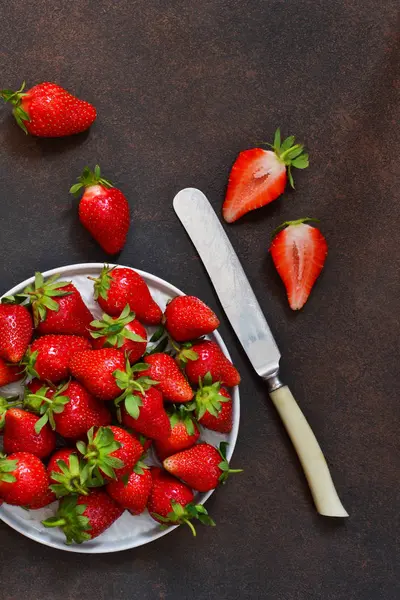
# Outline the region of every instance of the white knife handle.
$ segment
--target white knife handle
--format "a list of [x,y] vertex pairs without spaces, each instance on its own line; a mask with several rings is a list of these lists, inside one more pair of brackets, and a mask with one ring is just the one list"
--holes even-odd
[[270,396],[282,420],[299,458],[308,482],[317,510],[321,515],[333,517],[348,517],[349,515],[342,505],[335,488],[325,459],[316,437],[293,396],[288,386],[283,386],[270,392]]

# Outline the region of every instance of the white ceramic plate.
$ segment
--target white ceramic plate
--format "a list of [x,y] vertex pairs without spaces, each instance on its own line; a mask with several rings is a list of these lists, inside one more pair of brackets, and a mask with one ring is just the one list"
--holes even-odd
[[[162,531],[157,523],[146,512],[138,516],[133,516],[126,511],[104,534],[88,542],[66,546],[62,532],[55,529],[47,529],[40,524],[42,520],[54,514],[58,503],[53,504],[40,510],[27,511],[19,507],[4,505],[0,508],[0,519],[22,534],[40,543],[66,551],[91,554],[121,551],[139,546],[151,542],[172,531],[175,527]],[[99,263],[85,263],[70,265],[44,272],[46,278],[58,272],[63,280],[71,280],[80,291],[85,302],[96,318],[101,315],[101,311],[93,298],[93,283],[87,277],[97,277],[104,265]],[[228,441],[227,458],[231,458],[236,442],[239,424],[240,406],[238,387],[232,390],[233,406],[233,429],[229,435],[224,435],[204,429],[201,430],[201,439],[216,446],[223,440]],[[136,269],[145,280],[156,302],[163,310],[168,300],[177,295],[185,295],[181,291],[169,283],[149,273]],[[29,284],[33,282],[33,277],[14,287],[4,295],[8,296],[20,292]],[[208,337],[217,342],[226,356],[230,358],[228,351],[220,335],[216,332]],[[16,383],[1,389],[1,394],[12,395],[16,390]],[[196,502],[204,503],[214,491],[197,495]],[[149,457],[148,464],[159,464],[154,454]]]

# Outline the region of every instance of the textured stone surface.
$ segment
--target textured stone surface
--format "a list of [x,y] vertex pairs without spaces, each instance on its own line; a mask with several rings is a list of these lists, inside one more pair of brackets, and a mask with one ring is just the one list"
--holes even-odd
[[[77,222],[76,204],[67,191],[85,164],[101,163],[104,174],[120,186],[131,202],[133,221],[129,240],[118,261],[159,274],[186,291],[203,297],[222,317],[221,331],[243,375],[241,431],[233,463],[247,470],[214,495],[208,506],[219,526],[213,530],[199,529],[196,541],[182,529],[146,547],[116,555],[83,557],[43,548],[0,523],[0,572],[2,600],[22,598],[64,600],[147,598],[165,600],[228,598],[286,600],[394,600],[400,597],[398,574],[399,476],[400,471],[398,354],[399,350],[398,153],[398,95],[399,85],[398,2],[390,0],[377,4],[371,0],[251,0],[203,0],[197,4],[184,0],[70,0],[3,2],[0,53],[1,86],[16,88],[24,77],[29,85],[51,79],[97,105],[99,118],[89,134],[65,140],[39,140],[25,137],[14,124],[6,107],[0,107],[1,293],[34,272],[70,263],[105,260],[105,256]],[[332,467],[335,481],[351,518],[345,522],[329,521],[316,515],[296,457],[275,414],[223,315],[197,256],[172,210],[172,197],[181,188],[191,184],[203,190],[219,211],[230,166],[238,151],[270,138],[277,125],[307,141],[313,167],[297,175],[297,191],[226,228],[283,351],[282,371],[315,430]],[[281,221],[307,215],[318,217],[331,248],[325,270],[302,314],[292,314],[267,253],[270,233]]]

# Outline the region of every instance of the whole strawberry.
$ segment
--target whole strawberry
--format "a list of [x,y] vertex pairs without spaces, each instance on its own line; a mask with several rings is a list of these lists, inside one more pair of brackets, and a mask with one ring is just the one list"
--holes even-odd
[[207,373],[210,373],[213,382],[219,381],[223,384],[229,387],[234,387],[240,383],[240,376],[237,370],[223,353],[217,343],[212,341],[202,341],[192,346],[192,350],[197,356],[197,360],[188,360],[185,367],[187,377],[193,385],[198,385],[199,379],[203,379]]
[[162,393],[165,399],[175,403],[187,402],[191,400],[193,396],[193,391],[190,385],[172,357],[164,353],[155,353],[145,357],[144,362],[149,365],[148,370],[143,373],[152,379],[159,382],[158,387]]
[[107,493],[123,508],[127,510],[134,515],[141,514],[146,508],[152,485],[152,477],[149,468],[145,465],[141,463],[137,463],[133,471],[124,478],[109,483],[106,488]]
[[28,452],[35,455],[40,458],[48,456],[54,451],[56,443],[55,435],[48,424],[38,428],[39,417],[31,413],[18,408],[11,408],[6,412],[5,421],[3,443],[4,450],[7,454],[18,452]]
[[0,387],[4,386],[19,380],[23,377],[23,370],[20,366],[16,365],[11,366],[6,363],[1,357],[0,360]]
[[139,360],[146,351],[147,341],[147,334],[146,330],[143,326],[135,317],[135,313],[130,311],[129,305],[127,305],[122,312],[119,317],[111,317],[104,313],[101,320],[96,320],[91,323],[92,328],[91,335],[93,339],[93,349],[99,349],[105,347],[115,347],[129,356],[130,363],[133,364]]
[[195,537],[196,531],[190,520],[194,518],[200,520],[202,524],[214,526],[214,521],[209,517],[206,509],[201,505],[196,505],[192,502],[194,498],[192,490],[184,484],[161,469],[152,466],[151,471],[153,483],[147,506],[150,515],[164,527],[171,525],[187,524]]
[[233,408],[231,396],[227,390],[221,386],[220,382],[212,383],[211,373],[207,373],[203,380],[199,380],[199,388],[195,394],[196,416],[199,422],[202,426],[214,431],[221,433],[228,433],[232,430],[233,420]]
[[104,478],[107,480],[118,479],[130,473],[140,458],[143,452],[143,448],[136,438],[132,436],[122,428],[114,426],[101,427],[95,431],[92,427],[87,434],[88,440],[87,444],[82,441],[77,441],[77,447],[88,467],[90,474],[100,481]]
[[8,456],[0,455],[0,496],[4,502],[12,505],[28,507],[41,499],[48,492],[49,479],[44,465],[38,457],[30,453],[24,452],[17,452]]
[[203,492],[216,488],[219,483],[224,483],[230,473],[237,473],[243,471],[240,469],[233,470],[229,468],[229,464],[226,459],[226,442],[221,442],[219,450],[207,443],[201,443],[181,452],[171,456],[164,460],[163,465],[168,472],[182,480],[193,489]]
[[125,366],[125,359],[124,355],[120,350],[112,348],[103,348],[105,349],[83,351],[74,354],[71,358],[69,366],[71,374],[86,387],[88,391],[101,400],[105,401],[115,399],[121,392],[113,375],[116,370],[124,370]]
[[55,83],[43,82],[24,92],[25,81],[17,92],[10,90],[1,90],[0,95],[6,102],[10,102],[13,106],[13,113],[17,123],[25,133],[41,137],[61,137],[82,132],[89,128],[96,118],[96,110],[93,105],[74,96]]
[[151,296],[150,291],[145,281],[137,272],[132,269],[123,267],[109,267],[105,265],[101,272],[100,277],[94,280],[94,296],[97,301],[104,312],[112,316],[118,316],[128,304],[131,310],[135,312],[137,319],[145,324],[152,325],[156,325],[160,323],[162,319],[162,314],[161,310]]
[[53,335],[49,334],[36,339],[32,344],[26,353],[22,363],[25,367],[26,373],[41,380],[57,383],[69,376],[69,362],[72,355],[76,352],[91,349],[91,344],[89,340],[81,336],[69,335]]
[[[47,422],[64,438],[75,440],[84,436],[91,427],[97,427],[109,425],[111,421],[111,416],[105,405],[91,394],[77,381],[70,381],[55,390],[48,387],[35,380],[28,385],[28,391],[25,395],[24,404],[29,410],[33,410],[41,415],[37,429],[45,426]],[[47,397],[48,401],[42,399]]]
[[174,411],[169,415],[170,419],[171,429],[170,433],[167,437],[155,440],[154,444],[157,455],[161,461],[175,453],[193,446],[197,441],[200,435],[200,433],[192,414],[184,411],[183,405],[181,405],[180,409]]
[[165,326],[168,332],[173,339],[179,342],[183,342],[195,339],[212,332],[218,327],[220,323],[214,312],[204,303],[196,297],[192,296],[177,296],[168,303],[164,314],[165,320]]
[[82,224],[91,234],[105,252],[112,255],[121,251],[125,244],[130,222],[130,211],[128,202],[124,194],[107,180],[101,177],[100,166],[96,165],[93,172],[87,166],[78,179],[78,183],[72,186],[70,190],[72,194],[79,195],[83,188],[84,192],[79,204],[79,217]]
[[108,494],[101,490],[92,490],[89,495],[72,495],[61,498],[58,510],[55,516],[41,522],[46,527],[59,527],[65,534],[67,544],[84,542],[96,538],[112,525],[122,514],[123,510]]
[[16,304],[0,304],[0,357],[8,362],[16,363],[20,361],[25,353],[31,340],[33,328],[32,318],[28,309],[24,306]]
[[93,317],[83,301],[81,295],[75,286],[70,282],[58,281],[59,275],[54,275],[45,281],[42,274],[37,272],[34,283],[28,286],[24,291],[31,304],[33,313],[35,327],[40,335],[51,334],[69,334],[90,337],[89,328]]
[[50,488],[57,498],[72,494],[88,495],[89,491],[88,480],[89,473],[83,462],[79,460],[76,449],[65,448],[57,451],[52,455],[47,466],[47,470],[50,481]]
[[162,439],[169,436],[171,427],[169,418],[163,406],[163,397],[160,391],[156,387],[151,387],[143,393],[137,392],[128,395],[121,409],[121,418],[124,425],[152,439]]

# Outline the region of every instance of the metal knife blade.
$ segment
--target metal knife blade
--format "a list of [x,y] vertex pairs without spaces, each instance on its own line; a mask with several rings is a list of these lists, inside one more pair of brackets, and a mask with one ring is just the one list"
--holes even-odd
[[236,254],[215,212],[206,197],[200,190],[193,188],[186,188],[176,195],[173,202],[174,209],[196,248],[210,277],[225,312],[250,361],[258,375],[265,379],[269,379],[278,373],[279,367],[280,353],[276,343],[255,295]]

